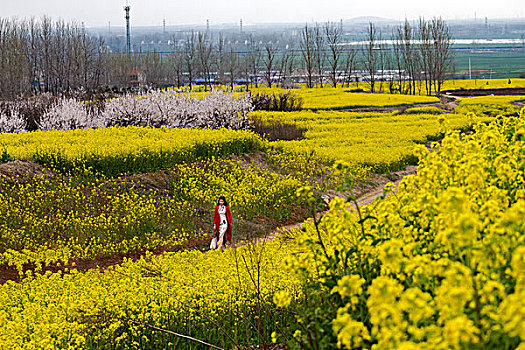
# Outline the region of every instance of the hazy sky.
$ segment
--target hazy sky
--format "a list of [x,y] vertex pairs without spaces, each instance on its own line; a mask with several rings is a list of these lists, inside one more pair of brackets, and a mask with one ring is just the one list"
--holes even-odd
[[[376,16],[396,19],[438,16],[448,19],[461,18],[485,18],[508,18],[525,17],[525,0],[519,0],[400,0],[192,0],[130,0],[132,25],[160,25],[165,17],[167,25],[186,24],[205,24],[207,18],[212,23],[229,23],[238,22],[241,17],[245,23],[295,22],[336,20],[361,16]],[[0,0],[0,17],[16,16],[21,17],[48,15],[52,17],[83,22],[89,27],[96,26],[107,26],[110,20],[112,26],[124,25],[123,7],[126,0]]]

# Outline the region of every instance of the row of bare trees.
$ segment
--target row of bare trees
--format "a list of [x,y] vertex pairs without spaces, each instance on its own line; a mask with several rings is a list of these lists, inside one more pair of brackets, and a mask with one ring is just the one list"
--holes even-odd
[[298,43],[290,42],[285,45],[275,40],[266,42],[249,40],[242,49],[221,35],[213,39],[208,32],[188,32],[184,44],[170,53],[112,53],[101,39],[90,36],[82,26],[44,18],[37,20],[0,19],[0,97],[13,97],[28,93],[49,92],[58,93],[82,88],[91,91],[103,86],[114,87],[126,87],[140,85],[159,87],[170,85],[193,87],[197,83],[207,90],[214,84],[223,84],[231,88],[240,83],[257,85],[263,82],[271,87],[275,84],[289,85],[293,82],[304,81],[308,87],[327,84],[348,86],[351,81],[364,82],[373,91],[389,90],[408,94],[440,92],[443,81],[453,65],[452,38],[445,22],[438,17],[428,21],[421,19],[414,25],[407,21],[393,30],[389,40],[384,40],[383,33],[370,23],[364,40],[358,45],[350,45],[344,42],[345,34],[341,25],[333,23],[307,25],[300,31]]
[[453,69],[454,59],[452,48],[452,37],[448,27],[444,21],[440,18],[434,18],[428,22],[421,18],[416,26],[413,26],[407,21],[402,25],[395,29],[392,36],[393,41],[394,61],[394,67],[399,71],[404,70],[409,79],[399,79],[399,88],[401,92],[409,94],[420,93],[424,86],[425,92],[429,95],[434,92],[439,94],[447,74]]
[[27,20],[5,19],[0,18],[0,95],[11,97],[30,92],[50,91],[54,92],[82,88],[91,89],[97,87],[100,83],[105,64],[106,51],[103,44],[99,39],[89,36],[83,27],[71,23],[67,23],[61,20],[54,22],[49,17],[45,17],[40,20],[31,19]]
[[172,52],[166,60],[167,68],[174,73],[173,77],[165,77],[169,81],[173,81],[178,86],[188,85],[191,89],[196,80],[207,89],[214,84],[228,85],[232,90],[234,85],[241,81],[247,84],[252,84],[256,86],[263,81],[270,87],[277,81],[283,84],[287,83],[295,64],[294,50],[290,48],[281,49],[276,43],[270,41],[264,44],[255,43],[252,39],[248,44],[248,50],[240,53],[232,43],[227,43],[225,39],[221,34],[215,41],[207,32],[192,32],[187,34],[183,48]]
[[363,80],[372,92],[378,90],[383,91],[386,84],[391,92],[396,91],[407,94],[415,94],[423,91],[427,94],[439,94],[447,73],[453,68],[454,58],[452,48],[452,37],[446,23],[440,18],[434,18],[428,21],[422,18],[414,26],[407,20],[393,30],[389,41],[384,38],[382,33],[374,24],[370,22],[365,38],[355,50],[343,50],[342,34],[342,27],[328,21],[323,27],[317,23],[313,26],[305,25],[300,36],[300,48],[303,66],[306,72],[306,87],[313,87],[316,83],[323,87],[323,71],[328,67],[330,80],[335,88],[340,80],[338,75],[343,77],[343,85],[349,82],[353,75],[355,80]]

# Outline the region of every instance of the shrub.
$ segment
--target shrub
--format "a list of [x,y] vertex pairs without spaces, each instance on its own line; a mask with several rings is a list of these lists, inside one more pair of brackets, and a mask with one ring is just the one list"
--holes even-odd
[[41,117],[57,103],[57,99],[50,94],[41,94],[25,99],[20,99],[15,101],[0,103],[0,132],[12,132],[31,131],[38,130],[41,119]]
[[213,92],[202,98],[197,98],[187,94],[181,94],[171,91],[165,92],[157,91],[146,95],[132,96],[130,95],[120,99],[114,99],[107,103],[102,118],[106,126],[147,126],[156,127],[165,126],[176,127],[211,128],[248,129],[250,122],[246,115],[252,109],[249,96],[236,97],[231,94],[220,92]]
[[278,94],[272,93],[274,94],[262,93],[263,92],[255,94],[252,97],[253,110],[280,111],[293,111],[300,110],[302,106],[302,99],[296,95],[291,92],[285,92]]
[[17,132],[21,132],[26,130],[26,121],[16,108],[10,107],[3,112],[0,112],[0,132],[6,132],[10,133]]
[[56,99],[50,95],[46,94],[26,100],[0,106],[0,132],[12,132],[42,130],[67,130],[119,126],[159,127],[164,126],[179,128],[225,128],[239,130],[250,129],[250,120],[246,117],[252,108],[250,97],[246,96],[237,97],[232,94],[220,92],[213,92],[200,98],[195,97],[188,94],[180,94],[174,91],[155,91],[150,93],[138,95],[127,95],[121,98],[112,99],[107,102],[99,99],[93,101],[79,102],[73,97],[67,97]]
[[253,121],[252,128],[254,132],[260,135],[270,141],[275,141],[280,140],[287,141],[296,140],[300,140],[304,139],[305,128],[301,128],[294,124],[285,123],[277,120],[262,121],[261,119],[255,118]]

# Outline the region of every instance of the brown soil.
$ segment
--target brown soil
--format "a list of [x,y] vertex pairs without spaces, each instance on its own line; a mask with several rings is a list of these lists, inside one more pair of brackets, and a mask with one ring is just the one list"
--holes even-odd
[[508,88],[486,89],[466,89],[448,90],[442,91],[443,94],[461,97],[484,96],[495,95],[493,96],[504,95],[525,95],[525,87],[517,87],[513,88]]
[[[248,221],[240,219],[236,221],[236,240],[240,243],[250,241],[271,239],[275,237],[274,232],[285,230],[295,227],[300,226],[307,216],[305,210],[295,206],[291,211],[291,215],[284,221],[280,222],[262,215],[253,218]],[[145,255],[146,251],[135,251],[123,254],[119,254],[87,260],[74,259],[65,264],[53,264],[43,267],[42,272],[50,271],[54,273],[60,271],[64,272],[68,269],[76,268],[79,272],[94,269],[104,270],[111,266],[120,264],[126,259],[136,260]],[[150,173],[140,174],[109,180],[110,182],[123,184],[147,191],[155,191],[160,195],[165,195],[171,192],[171,182],[175,176],[172,172],[159,171]],[[383,175],[378,175],[357,184],[355,192],[358,196],[358,201],[366,205],[381,195],[384,185],[389,182],[398,182],[406,175],[415,173],[415,167],[411,166],[405,170]],[[39,165],[28,161],[14,161],[0,165],[0,173],[12,178],[16,181],[22,181],[31,177],[53,174]],[[208,249],[209,242],[211,238],[211,233],[209,237],[192,238],[184,245],[157,248],[153,251],[153,255],[160,255],[164,253],[195,249],[204,250]],[[0,284],[10,281],[19,281],[20,277],[16,267],[0,266]],[[258,152],[236,157],[237,159],[264,167],[268,166],[263,152]],[[208,210],[201,209],[195,219],[202,226],[209,225],[203,218],[213,214]],[[343,196],[347,194],[330,191],[324,195],[328,201],[336,196]],[[34,270],[36,266],[28,264],[23,267],[23,271]]]
[[[268,167],[268,163],[266,157],[266,153],[259,151],[241,155],[234,155],[230,157],[230,159],[237,160],[239,160],[248,164],[251,164],[257,166],[264,167]],[[274,169],[270,168],[270,170],[276,170],[278,169]]]
[[243,350],[286,350],[290,348],[286,345],[282,344],[269,344],[271,345],[254,346],[250,347],[245,347],[241,349]]
[[[103,271],[109,267],[121,264],[125,259],[135,261],[139,259],[145,255],[146,251],[135,251],[130,253],[115,254],[108,256],[88,260],[72,259],[66,264],[51,264],[43,267],[41,273],[50,272],[55,273],[60,271],[66,274],[66,270],[76,269],[79,271],[86,271],[92,269],[96,269]],[[201,238],[190,238],[185,245],[181,245],[168,247],[162,247],[152,251],[153,255],[161,255],[167,252],[173,252],[197,249],[205,249],[209,243],[209,237],[203,237]],[[0,266],[0,285],[8,281],[20,282],[20,277],[18,272],[14,266]],[[22,267],[24,272],[29,270],[34,271],[36,267],[34,264],[26,264]]]
[[26,160],[15,160],[0,164],[0,176],[3,175],[7,178],[19,182],[24,182],[32,178],[36,177],[40,177],[44,175],[52,176],[51,172],[40,165],[30,161]]
[[110,186],[113,185],[123,185],[129,188],[132,188],[141,192],[155,192],[159,195],[168,195],[173,193],[173,189],[171,183],[175,180],[176,176],[174,173],[168,170],[162,170],[160,171],[130,175],[108,180],[107,184]]
[[407,105],[387,107],[369,107],[361,108],[343,109],[337,111],[346,112],[369,112],[386,113],[390,113],[396,111],[400,114],[404,114],[407,109],[421,107],[435,107],[443,109],[447,111],[451,111],[459,105],[455,102],[450,100],[442,100],[440,103],[421,104]]
[[[416,174],[417,168],[416,166],[409,166],[405,169],[387,174],[376,175],[364,182],[358,183],[354,190],[354,193],[357,197],[357,201],[360,206],[371,204],[376,199],[383,195],[383,189],[386,184],[392,182],[397,186],[405,176]],[[268,234],[258,239],[258,241],[267,242],[272,240],[279,235],[285,232],[302,226],[304,222],[300,222],[280,227],[274,233]],[[326,195],[329,199],[333,199],[335,197],[347,197],[350,193],[342,193],[334,191],[329,191]],[[317,213],[316,217],[319,218],[327,212],[324,211]],[[351,207],[354,207],[353,203]]]
[[[127,187],[131,188],[132,187],[136,190],[147,192],[154,191],[160,195],[172,194],[173,192],[172,182],[177,180],[177,175],[176,168],[173,169],[130,175],[108,180],[108,185],[114,184],[119,185],[123,184]],[[250,164],[257,165],[264,168],[269,168],[270,170],[277,171],[278,169],[269,166],[264,152],[253,152],[247,154],[230,156],[229,159],[238,160]],[[195,162],[194,165],[197,167],[199,162]]]
[[386,184],[390,182],[394,183],[397,186],[402,179],[406,176],[416,174],[417,168],[416,166],[409,166],[404,170],[395,172],[376,176],[370,179],[371,184],[360,189],[357,189],[358,198],[357,201],[360,205],[366,205],[372,203],[376,198],[380,197],[383,193],[383,189]]

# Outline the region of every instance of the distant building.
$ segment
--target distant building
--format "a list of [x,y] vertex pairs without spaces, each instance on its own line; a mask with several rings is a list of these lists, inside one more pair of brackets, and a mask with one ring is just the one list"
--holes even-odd
[[146,81],[146,74],[143,70],[135,69],[130,71],[128,75],[128,79],[130,87],[141,87],[146,86],[147,82]]

